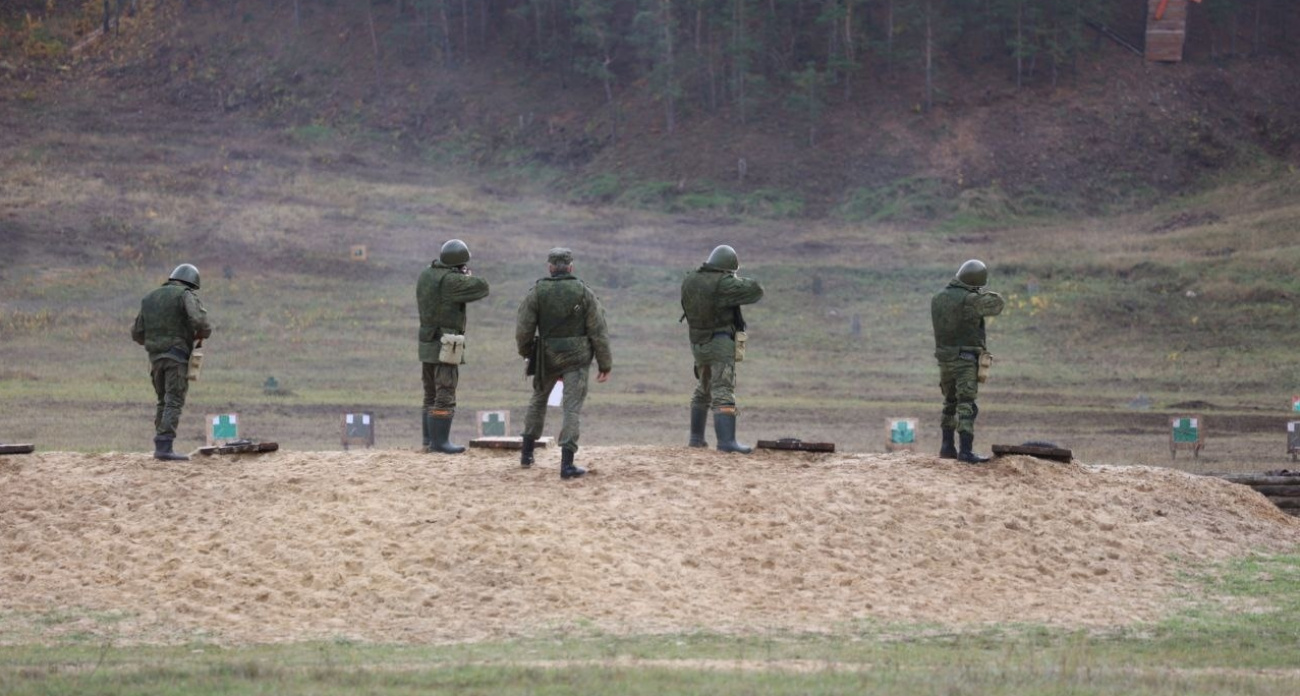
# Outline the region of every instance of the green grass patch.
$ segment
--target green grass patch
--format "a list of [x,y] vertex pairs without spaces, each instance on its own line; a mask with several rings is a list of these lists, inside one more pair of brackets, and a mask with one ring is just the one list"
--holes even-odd
[[[200,642],[172,647],[115,647],[108,638],[95,645],[84,636],[69,636],[50,645],[0,646],[0,690],[12,696],[65,693],[94,694],[375,694],[379,696],[421,693],[492,694],[871,694],[1146,695],[1293,694],[1300,685],[1300,670],[1293,651],[1300,637],[1300,555],[1261,556],[1203,568],[1188,574],[1188,607],[1164,621],[1112,631],[1081,631],[1031,625],[954,628],[930,625],[858,624],[827,634],[725,635],[710,632],[632,636],[601,634],[580,623],[537,638],[435,646],[363,644],[348,640],[282,645],[226,647]],[[59,613],[55,624],[72,622],[76,618]]]
[[860,188],[850,191],[834,212],[841,219],[853,222],[888,222],[937,220],[949,216],[958,209],[953,199],[952,185],[940,180],[921,177],[909,177],[876,188]]

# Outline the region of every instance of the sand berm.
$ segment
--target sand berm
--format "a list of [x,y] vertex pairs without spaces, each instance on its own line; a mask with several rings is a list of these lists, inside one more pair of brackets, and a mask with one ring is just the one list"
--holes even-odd
[[37,642],[76,632],[127,643],[172,643],[200,639],[234,643],[328,639],[425,643],[553,634],[576,628],[616,633],[838,631],[862,621],[936,623],[955,626],[1014,621],[1098,629],[1158,619],[1188,600],[1183,571],[1195,564],[1297,548],[1300,520],[1286,516],[1248,487],[1168,469],[1063,464],[1010,456],[980,468],[913,453],[816,455],[761,452],[749,457],[665,447],[587,447],[579,457],[597,473],[565,484],[558,479],[558,452],[549,448],[530,471],[518,468],[516,455],[475,450],[455,457],[399,451],[286,452],[163,463],[139,453],[46,453],[0,460],[0,642]]

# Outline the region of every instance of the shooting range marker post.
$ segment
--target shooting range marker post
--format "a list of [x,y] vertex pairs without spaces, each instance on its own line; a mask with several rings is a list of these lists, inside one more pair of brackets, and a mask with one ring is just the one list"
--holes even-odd
[[209,414],[205,415],[207,445],[212,446],[219,442],[227,442],[239,439],[239,421],[237,412],[227,414]]
[[918,418],[887,418],[886,423],[886,452],[907,451],[916,451],[916,435],[918,428]]
[[[522,435],[510,435],[510,413],[508,409],[494,409],[476,411],[476,417],[478,436],[470,440],[469,447],[476,448],[515,450],[522,450]],[[541,437],[535,443],[535,448],[544,449],[552,442],[553,438],[549,437]]]
[[350,246],[350,252],[349,257],[352,262],[366,262],[368,259],[368,253],[366,245],[362,244],[359,244]]
[[1289,421],[1287,425],[1288,437],[1287,453],[1290,455],[1293,462],[1297,461],[1297,455],[1300,455],[1300,421]]
[[375,426],[373,414],[369,412],[352,412],[343,414],[341,422],[342,446],[345,451],[349,449],[351,445],[360,445],[370,449],[375,443]]
[[477,411],[477,423],[478,437],[507,437],[510,431],[510,413],[508,409],[500,410],[483,410]]
[[1204,446],[1203,419],[1198,415],[1184,415],[1171,418],[1171,429],[1170,440],[1171,458],[1176,458],[1178,450],[1192,450],[1194,458],[1199,456],[1199,452]]

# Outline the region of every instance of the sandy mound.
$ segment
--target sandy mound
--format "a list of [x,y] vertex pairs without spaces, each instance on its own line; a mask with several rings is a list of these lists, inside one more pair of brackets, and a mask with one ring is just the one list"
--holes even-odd
[[[455,458],[393,451],[290,453],[165,465],[140,454],[48,454],[0,459],[0,603],[0,640],[32,640],[66,631],[106,633],[121,641],[181,640],[198,635],[229,641],[273,641],[326,637],[411,642],[458,640],[544,632],[580,625],[621,632],[692,630],[827,630],[862,619],[958,623],[1013,620],[1081,626],[1113,625],[1154,618],[1170,608],[1178,584],[1173,557],[1207,561],[1300,543],[1300,520],[1286,516],[1249,488],[1170,470],[1064,465],[1010,457],[982,469],[915,455],[796,455],[761,453],[748,458],[679,448],[584,448],[579,462],[596,465],[599,474],[564,484],[557,478],[557,451],[548,450],[534,470],[520,470],[510,455],[473,451]],[[65,609],[93,617],[58,625],[47,613]]]

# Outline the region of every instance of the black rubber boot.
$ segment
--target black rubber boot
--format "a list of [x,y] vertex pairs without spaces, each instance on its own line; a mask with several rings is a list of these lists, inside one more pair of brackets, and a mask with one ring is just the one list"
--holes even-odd
[[568,450],[562,450],[561,473],[561,478],[565,480],[580,477],[586,474],[588,470],[575,466],[573,463],[575,452]]
[[530,468],[534,463],[534,451],[536,442],[536,438],[525,434],[522,437],[522,443],[520,461],[521,468]]
[[959,433],[960,449],[957,459],[963,462],[975,464],[988,462],[989,458],[980,456],[972,452],[973,444],[973,433]]
[[422,434],[423,440],[422,451],[428,453],[432,451],[432,445],[429,408],[425,407],[421,409],[422,415]]
[[942,429],[942,443],[939,455],[940,459],[958,459],[958,453],[954,442],[955,431],[952,429]]
[[752,452],[752,448],[736,441],[736,415],[734,410],[726,412],[720,410],[713,413],[714,425],[718,451],[735,453],[748,454]]
[[707,406],[698,406],[692,405],[691,410],[690,433],[689,446],[695,448],[707,448],[708,444],[705,438],[705,433],[708,410]]
[[458,454],[464,452],[465,448],[454,444],[450,442],[450,433],[454,412],[440,409],[430,411],[429,420],[429,425],[431,440],[430,452],[449,454]]
[[173,453],[173,437],[158,436],[154,438],[155,445],[154,458],[158,460],[171,461],[188,461],[189,457],[182,454]]

